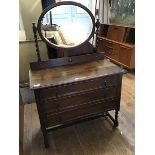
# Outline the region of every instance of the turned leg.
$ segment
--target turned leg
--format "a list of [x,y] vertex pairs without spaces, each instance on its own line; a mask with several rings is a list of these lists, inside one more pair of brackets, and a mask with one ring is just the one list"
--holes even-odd
[[34,92],[36,101],[37,108],[40,122],[42,134],[43,134],[45,148],[48,148],[49,146],[47,135],[46,125],[45,121],[46,119],[44,111],[42,106],[40,105],[42,105],[40,97],[40,95],[39,91],[35,90]]
[[118,122],[118,110],[115,110],[115,118],[114,123],[114,127],[118,127],[119,123]]
[[45,148],[48,148],[49,146],[47,135],[47,132],[45,128],[43,127],[41,127],[43,135]]
[[44,135],[44,142],[45,148],[48,148],[49,147],[48,138],[47,140],[47,135]]
[[39,114],[40,121],[41,129],[43,135],[45,148],[48,148],[49,146],[47,135],[47,130],[46,129],[44,116],[42,111],[42,114],[40,110],[38,110]]

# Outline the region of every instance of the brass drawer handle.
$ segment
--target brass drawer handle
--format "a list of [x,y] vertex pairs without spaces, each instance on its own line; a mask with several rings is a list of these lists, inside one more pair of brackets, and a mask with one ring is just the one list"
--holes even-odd
[[107,86],[107,81],[105,79],[104,84],[106,88]]
[[70,58],[69,57],[68,62],[72,62],[72,58]]

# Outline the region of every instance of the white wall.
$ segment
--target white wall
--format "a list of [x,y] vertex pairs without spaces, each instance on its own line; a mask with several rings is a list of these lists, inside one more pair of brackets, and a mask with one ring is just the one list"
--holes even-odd
[[20,9],[22,18],[25,31],[27,41],[28,40],[32,40],[33,38],[32,23],[32,22],[36,22],[37,23],[39,17],[42,11],[41,0],[19,0]]
[[[20,18],[22,18],[23,27],[25,31],[26,39],[26,41],[19,42],[19,80],[22,81],[28,81],[29,79],[29,73],[28,75],[29,69],[29,63],[32,62],[37,61],[36,51],[35,50],[35,46],[32,28],[32,22],[36,22],[37,23],[39,17],[42,11],[41,0],[19,0],[20,7],[19,12],[20,10]],[[45,43],[44,43],[41,41],[39,41],[40,52],[41,56],[42,59],[45,60],[47,59],[47,49]],[[24,40],[25,40],[23,31],[20,31],[19,36],[20,34],[19,39]]]
[[[37,57],[35,49],[35,43],[33,42],[21,42],[19,45],[19,80],[22,81],[28,81],[29,79],[29,63],[31,62],[35,62],[37,61]],[[40,41],[39,42],[40,51],[41,59],[43,60],[47,60],[47,53],[46,44],[44,42]]]

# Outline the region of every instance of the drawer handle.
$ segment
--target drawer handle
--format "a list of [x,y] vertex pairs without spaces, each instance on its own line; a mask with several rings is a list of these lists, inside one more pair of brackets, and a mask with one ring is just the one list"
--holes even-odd
[[107,81],[105,79],[104,84],[106,88],[107,86]]
[[72,60],[73,59],[69,58],[68,62],[72,62]]

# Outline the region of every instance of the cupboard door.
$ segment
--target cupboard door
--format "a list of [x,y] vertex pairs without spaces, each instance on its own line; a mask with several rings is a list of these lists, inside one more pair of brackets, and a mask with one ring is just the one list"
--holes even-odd
[[119,55],[119,59],[120,63],[121,63],[127,66],[130,66],[130,62],[132,53],[132,48],[121,45],[120,44],[120,48],[119,52],[120,50]]
[[107,37],[109,39],[114,40],[120,42],[122,42],[124,38],[125,31],[125,27],[122,26],[110,25],[108,30]]

